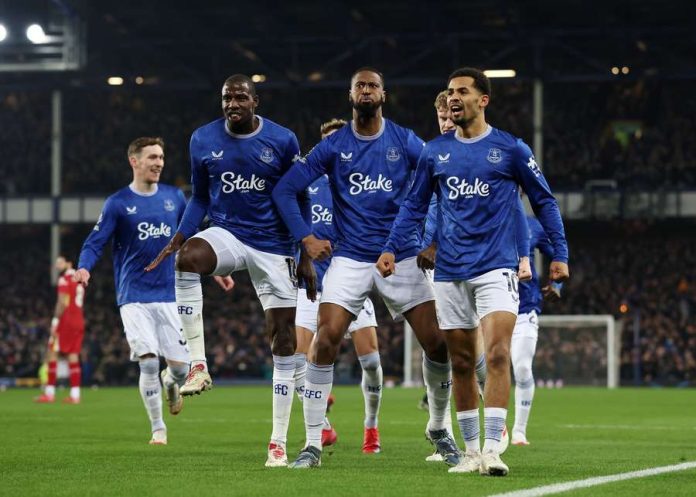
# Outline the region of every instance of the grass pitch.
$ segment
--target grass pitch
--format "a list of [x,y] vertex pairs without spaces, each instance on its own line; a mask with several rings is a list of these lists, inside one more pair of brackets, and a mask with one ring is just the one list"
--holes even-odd
[[[359,387],[335,387],[336,402],[330,416],[340,438],[331,455],[324,453],[320,469],[301,471],[263,468],[271,425],[271,387],[219,387],[198,397],[186,399],[183,412],[177,417],[165,415],[169,436],[169,446],[149,446],[149,424],[136,387],[84,391],[82,405],[62,405],[59,398],[55,405],[37,405],[31,401],[38,391],[12,390],[0,393],[0,496],[220,496],[328,495],[333,496],[484,496],[545,485],[696,460],[696,390],[680,390],[567,388],[559,390],[537,390],[528,435],[531,447],[510,447],[503,457],[510,468],[509,477],[501,478],[448,474],[443,463],[426,463],[423,459],[433,451],[423,437],[427,414],[417,408],[421,390],[385,389],[380,422],[383,453],[371,456],[361,454],[363,403]],[[647,495],[696,496],[696,469],[679,472],[607,484],[563,494],[578,496],[638,496]],[[304,440],[301,407],[295,398],[288,447],[289,456],[294,459]],[[510,411],[508,427],[514,418]]]

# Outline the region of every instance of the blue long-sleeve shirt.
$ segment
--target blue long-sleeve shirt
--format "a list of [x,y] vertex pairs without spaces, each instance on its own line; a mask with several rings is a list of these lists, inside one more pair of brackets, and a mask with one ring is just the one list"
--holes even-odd
[[277,182],[299,156],[299,145],[294,132],[258,115],[259,125],[255,132],[245,135],[234,134],[227,128],[225,119],[221,118],[199,128],[192,135],[190,144],[192,195],[178,230],[186,239],[194,235],[206,214],[213,225],[226,229],[245,244],[261,251],[282,255],[294,256],[295,244],[272,201],[271,193]]
[[422,225],[433,191],[438,195],[437,234],[438,256],[435,274],[435,281],[450,281],[467,280],[498,268],[518,268],[519,258],[515,209],[519,208],[518,185],[522,186],[554,247],[554,260],[568,262],[568,250],[558,205],[529,148],[523,141],[505,132],[489,126],[479,137],[467,139],[451,134],[443,135],[427,143],[420,157],[412,189],[401,207],[383,251],[395,253],[408,243],[409,237]]
[[[384,118],[381,130],[374,136],[361,136],[355,131],[354,123],[343,127],[317,144],[302,162],[298,161],[278,183],[272,195],[279,211],[293,236],[298,242],[313,232],[301,215],[296,196],[315,180],[324,174],[328,176],[333,202],[333,223],[336,234],[334,256],[342,256],[363,262],[375,262],[379,256],[392,224],[407,193],[423,144],[413,131],[399,126]],[[396,255],[400,259],[416,255],[421,245],[421,229],[415,230],[406,236]]]
[[178,188],[159,183],[154,194],[145,194],[137,192],[129,186],[122,189],[107,198],[96,224],[84,243],[79,258],[78,267],[91,271],[101,256],[104,248],[108,242],[112,239],[112,253],[117,302],[119,306],[130,303],[175,302],[174,279],[174,257],[167,258],[151,272],[145,272],[144,268],[151,262],[170,241],[183,214],[186,202],[182,192]]

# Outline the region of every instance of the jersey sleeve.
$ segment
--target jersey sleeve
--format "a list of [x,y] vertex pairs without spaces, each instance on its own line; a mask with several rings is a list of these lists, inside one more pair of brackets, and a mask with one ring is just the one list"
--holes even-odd
[[[296,161],[275,187],[272,193],[272,197],[280,214],[293,237],[299,241],[311,234],[312,230],[303,213],[299,196],[306,196],[305,191],[308,186],[326,172],[328,162],[330,158],[330,147],[327,140],[323,140],[308,153],[305,158]],[[307,198],[307,206],[309,202]]]
[[194,235],[207,212],[210,199],[209,196],[209,185],[207,172],[201,160],[199,140],[196,132],[193,133],[190,143],[191,175],[192,195],[187,205],[179,224],[177,231],[187,239]]
[[568,262],[568,248],[559,207],[555,198],[551,192],[550,188],[538,166],[531,150],[522,140],[518,140],[515,148],[512,164],[513,174],[522,186],[538,219],[552,243],[554,250],[554,261]]
[[425,222],[422,248],[428,248],[431,244],[437,240],[437,229],[438,201],[438,197],[434,194],[431,198]]
[[538,249],[543,254],[552,259],[554,256],[554,251],[551,242],[539,222],[534,218],[529,218],[529,222],[531,234],[531,249]]
[[106,200],[97,222],[85,241],[82,247],[78,261],[78,269],[82,267],[90,272],[101,256],[103,251],[104,247],[112,236],[116,228],[118,216],[112,196]]
[[530,257],[531,252],[530,247],[530,243],[531,233],[530,228],[522,202],[518,195],[517,205],[515,211],[516,223],[516,236],[518,255],[520,257]]
[[426,146],[422,152],[419,159],[413,183],[408,195],[400,208],[382,252],[397,253],[406,243],[414,231],[420,232],[433,194],[434,184],[432,162]]
[[414,171],[417,167],[418,161],[420,156],[423,151],[423,148],[425,144],[423,140],[418,137],[413,131],[409,130],[406,143],[406,150],[411,168]]
[[186,207],[186,199],[184,194],[182,190],[177,189],[177,222],[181,222],[182,217]]

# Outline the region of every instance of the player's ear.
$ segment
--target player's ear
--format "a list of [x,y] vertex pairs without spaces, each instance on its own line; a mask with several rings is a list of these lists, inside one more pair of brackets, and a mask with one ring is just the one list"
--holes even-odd
[[479,97],[479,105],[481,108],[485,108],[488,106],[490,99],[489,95],[485,94],[484,94]]
[[382,103],[385,103],[386,101],[387,94],[386,90],[383,90],[382,95]]
[[254,95],[253,100],[254,104],[253,106],[255,110],[258,107],[259,103],[259,99],[258,95]]
[[130,166],[133,168],[137,165],[137,157],[134,155],[129,155],[128,158]]

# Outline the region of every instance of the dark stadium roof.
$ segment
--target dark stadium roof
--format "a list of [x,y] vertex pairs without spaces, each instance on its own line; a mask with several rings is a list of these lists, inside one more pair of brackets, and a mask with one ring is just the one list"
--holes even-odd
[[[67,77],[72,84],[89,84],[116,73],[130,79],[142,74],[152,84],[208,88],[232,72],[266,74],[268,85],[318,84],[332,85],[356,67],[367,64],[380,67],[389,80],[410,84],[444,79],[451,68],[463,65],[516,69],[520,77],[575,80],[612,78],[611,67],[631,67],[627,77],[696,77],[696,2],[618,1],[466,1],[442,0],[437,2],[388,0],[365,2],[295,0],[287,2],[261,0],[252,2],[172,0],[94,0],[0,0],[1,17],[22,17],[39,14],[78,16],[86,30],[87,54],[85,69]],[[2,74],[0,82],[36,81],[36,77]],[[41,80],[66,81],[66,75],[42,75]]]

